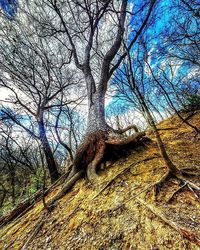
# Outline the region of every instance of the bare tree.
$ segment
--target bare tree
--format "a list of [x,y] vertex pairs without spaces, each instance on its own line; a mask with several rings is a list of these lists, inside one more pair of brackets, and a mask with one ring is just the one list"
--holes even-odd
[[[19,201],[28,195],[28,189],[31,188],[37,191],[40,187],[40,179],[41,164],[40,155],[38,151],[39,147],[31,136],[22,130],[19,129],[12,120],[8,119],[4,114],[1,114],[0,125],[0,166],[1,176],[0,181],[2,188],[2,193],[7,196],[3,196],[2,202],[8,202],[9,198],[12,197],[12,205]],[[9,187],[8,189],[4,187]],[[26,176],[26,178],[23,177]]]
[[[68,105],[73,102],[72,98],[72,91],[70,94],[67,90],[71,86],[76,86],[80,80],[77,76],[75,81],[73,77],[74,74],[72,69],[68,70],[69,58],[63,52],[61,47],[56,44],[50,42],[46,39],[38,36],[37,26],[33,23],[31,26],[28,13],[22,18],[10,23],[2,22],[1,42],[0,51],[1,51],[0,64],[1,75],[0,80],[1,87],[8,90],[11,95],[5,102],[13,105],[14,112],[9,112],[5,109],[2,111],[13,121],[36,139],[41,141],[46,158],[46,160],[52,182],[58,179],[59,175],[56,161],[54,158],[51,146],[48,137],[48,132],[47,119],[49,111],[58,108]],[[79,100],[80,97],[74,93],[73,98]],[[12,30],[10,33],[10,27]]]
[[[44,1],[54,12],[56,16],[52,14],[48,16],[48,20],[52,17],[54,21],[48,23],[45,34],[48,36],[55,37],[58,41],[65,40],[66,51],[71,51],[76,68],[82,73],[85,81],[85,85],[87,89],[88,107],[88,118],[87,129],[84,137],[75,154],[74,163],[71,173],[69,174],[68,181],[78,172],[86,169],[89,181],[94,181],[96,174],[96,168],[102,159],[105,151],[106,145],[113,142],[113,134],[118,135],[119,139],[114,140],[116,144],[127,143],[131,141],[129,137],[126,142],[120,138],[119,131],[113,129],[106,123],[105,116],[105,97],[109,82],[114,72],[119,66],[128,53],[120,50],[124,34],[126,27],[127,1],[95,1],[91,2],[83,1],[69,1],[65,3],[59,3],[56,1]],[[139,9],[143,17],[135,34],[128,45],[129,50],[135,42],[144,29],[148,21],[154,6],[155,1],[146,2],[145,8]],[[107,34],[104,33],[106,28],[108,28]],[[116,57],[120,51],[120,54],[116,60]],[[41,23],[41,19],[38,21]]]
[[[154,118],[151,111],[148,99],[148,96],[146,99],[146,93],[148,93],[150,88],[150,83],[153,81],[157,81],[151,68],[148,62],[146,50],[142,50],[142,55],[144,52],[144,57],[141,58],[142,62],[145,62],[143,65],[138,59],[134,59],[128,52],[128,57],[125,68],[127,69],[122,72],[124,77],[123,76],[124,83],[127,87],[127,91],[132,93],[133,95],[138,101],[139,106],[140,106],[144,116],[151,129],[153,130],[160,153],[165,164],[167,168],[167,171],[155,185],[156,196],[160,187],[166,180],[172,176],[177,178],[186,185],[190,186],[194,189],[199,190],[199,187],[185,179],[184,174],[190,174],[186,170],[182,170],[177,167],[172,161],[168,153],[161,137]],[[167,96],[168,100],[173,108],[173,104],[166,90],[162,94]],[[127,95],[127,92],[122,93],[124,97],[131,102],[131,97]],[[145,84],[147,80],[148,82],[147,91],[145,91]],[[145,65],[146,64],[149,69],[150,67],[150,72],[146,73],[147,69]],[[163,90],[163,86],[159,83],[159,87]],[[196,172],[191,174],[196,175]],[[134,98],[132,101],[135,103]],[[193,127],[190,123],[189,125]]]
[[160,47],[163,51],[163,56],[166,56],[166,59],[172,60],[178,62],[176,63],[187,65],[191,70],[196,68],[199,69],[200,63],[199,64],[200,54],[200,31],[199,33],[200,27],[199,16],[200,6],[197,0],[192,1],[182,0],[180,1],[172,1],[171,8],[173,8],[174,14],[171,19],[171,24],[168,30],[160,34],[163,38],[163,43]]

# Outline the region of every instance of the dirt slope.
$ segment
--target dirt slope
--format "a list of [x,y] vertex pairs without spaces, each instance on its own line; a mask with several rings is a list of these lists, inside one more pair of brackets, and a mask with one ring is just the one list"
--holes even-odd
[[[51,213],[44,213],[42,201],[38,202],[34,207],[23,216],[0,229],[0,249],[43,249],[47,250],[83,249],[139,249],[155,250],[174,249],[200,249],[200,204],[197,196],[192,191],[185,187],[169,201],[170,197],[179,187],[179,182],[175,179],[169,179],[162,188],[156,202],[153,195],[153,185],[165,172],[164,164],[158,153],[158,149],[152,135],[148,134],[153,139],[151,143],[133,149],[131,154],[113,163],[107,163],[106,169],[101,172],[96,188],[90,185],[83,179],[78,182],[69,193],[62,198]],[[174,163],[180,168],[196,168],[200,172],[200,136],[195,137],[191,129],[181,123],[176,116],[158,125],[160,129],[172,128],[169,130],[161,130],[162,137],[167,146],[168,151]],[[190,119],[195,126],[200,126],[200,112]],[[59,186],[52,191],[45,200],[51,199],[61,187]],[[200,180],[194,176],[191,181],[200,186]]]

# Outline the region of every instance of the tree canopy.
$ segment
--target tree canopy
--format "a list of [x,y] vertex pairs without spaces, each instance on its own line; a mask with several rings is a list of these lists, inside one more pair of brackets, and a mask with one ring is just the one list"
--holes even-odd
[[199,5],[197,0],[188,1],[182,0],[178,1],[140,0],[120,1],[115,0],[97,1],[71,0],[67,1],[49,0],[36,1],[14,0],[1,0],[0,33],[0,87],[2,91],[0,116],[1,170],[3,174],[1,182],[11,183],[12,189],[11,196],[15,205],[16,194],[15,185],[20,186],[23,182],[23,176],[18,169],[22,168],[29,178],[25,186],[29,185],[35,190],[41,188],[42,181],[55,183],[63,173],[67,173],[66,184],[58,197],[62,196],[79,178],[86,175],[89,181],[94,184],[98,179],[97,173],[101,164],[110,153],[119,150],[125,146],[140,143],[145,134],[145,129],[151,129],[156,137],[160,154],[167,168],[167,172],[155,186],[157,191],[166,179],[173,176],[183,180],[183,172],[174,163],[167,151],[157,127],[158,122],[174,114],[178,116],[180,120],[198,134],[200,129],[189,121],[184,112],[194,112],[200,108],[199,71],[200,46],[199,17]]

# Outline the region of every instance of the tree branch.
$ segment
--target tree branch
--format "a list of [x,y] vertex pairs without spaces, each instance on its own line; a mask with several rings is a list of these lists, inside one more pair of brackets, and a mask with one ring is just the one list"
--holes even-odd
[[107,83],[109,79],[109,72],[110,64],[113,59],[118,51],[121,45],[123,37],[124,31],[124,26],[126,15],[127,0],[125,1],[126,0],[122,1],[121,9],[120,13],[121,12],[119,19],[119,23],[117,33],[117,35],[113,44],[109,50],[104,57],[102,64],[101,71],[100,81],[99,86],[99,92],[103,92],[105,93],[107,89]]
[[128,50],[128,51],[126,51],[122,54],[115,65],[110,69],[109,74],[109,78],[111,77],[114,72],[120,65],[123,60],[127,55],[127,54],[129,50],[130,51],[132,47],[144,29],[148,21],[153,9],[154,5],[156,1],[157,0],[151,0],[151,3],[149,9],[145,18],[140,28],[136,33],[136,34],[129,45],[127,49]]

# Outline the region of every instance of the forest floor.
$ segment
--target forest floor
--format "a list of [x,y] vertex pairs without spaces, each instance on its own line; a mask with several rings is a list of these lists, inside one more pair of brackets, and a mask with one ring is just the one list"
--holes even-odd
[[[179,190],[180,184],[178,180],[174,178],[169,179],[162,187],[156,199],[155,199],[153,186],[166,171],[163,161],[158,152],[158,148],[152,133],[146,133],[152,141],[131,149],[129,153],[114,162],[107,162],[105,169],[99,173],[98,183],[95,187],[91,185],[84,179],[79,180],[69,193],[60,199],[54,209],[50,212],[44,212],[43,202],[39,201],[23,216],[0,228],[0,249],[43,249],[47,250],[100,249],[160,250],[171,249],[189,249],[193,250],[200,249],[200,204],[198,195],[186,186]],[[169,119],[160,123],[158,127],[169,154],[172,160],[178,168],[189,168],[194,172],[200,171],[200,135],[196,136],[192,129],[180,121],[176,115]],[[200,127],[200,112],[198,112],[189,120],[193,124]],[[46,196],[46,201],[54,197],[62,186],[57,186]],[[188,179],[200,187],[200,181],[196,176]]]

